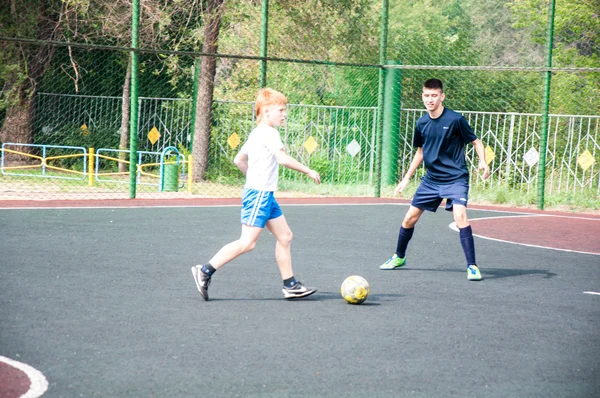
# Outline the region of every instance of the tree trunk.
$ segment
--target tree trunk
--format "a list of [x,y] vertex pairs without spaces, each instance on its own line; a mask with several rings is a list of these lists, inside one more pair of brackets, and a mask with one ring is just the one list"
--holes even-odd
[[[25,96],[19,103],[7,108],[4,122],[0,134],[0,141],[3,143],[10,143],[29,144],[33,143],[33,138],[32,134],[33,128],[33,105],[31,100]],[[30,163],[33,159],[26,155],[17,154],[9,152],[4,152],[4,161],[9,164],[24,163]],[[32,147],[14,146],[8,145],[4,149],[20,152],[26,154],[33,154]]]
[[[120,139],[119,149],[124,150],[128,149],[129,136],[130,110],[131,106],[130,101],[131,79],[131,53],[129,57],[125,79],[123,86],[122,99],[122,113],[121,126],[119,131]],[[127,157],[127,153],[119,152],[118,172],[128,172],[128,165],[124,162]]]
[[[11,105],[7,107],[5,120],[0,130],[0,141],[27,144],[34,143],[33,136],[33,122],[35,99],[37,88],[51,62],[55,51],[54,47],[41,44],[30,45],[16,45],[14,53],[15,60],[14,64],[19,67],[5,80],[4,89]],[[57,34],[60,18],[60,14],[52,7],[56,4],[49,0],[38,2],[37,15],[36,38],[42,40],[53,40]],[[5,154],[5,160],[21,161],[22,160],[31,160],[16,154]],[[19,147],[20,152],[32,153],[32,147],[27,148]]]
[[[212,108],[214,88],[214,83],[217,59],[211,56],[204,56],[201,60],[198,87],[198,97],[196,107],[196,119],[194,129],[193,154],[194,158],[193,170],[194,180],[197,181],[203,180],[208,167],[210,138],[212,121]],[[204,40],[202,52],[211,54],[217,52],[219,32],[222,18],[223,0],[210,0],[207,5],[205,23]]]
[[[45,70],[35,55],[40,54],[44,51],[41,49],[28,55],[26,60],[21,57],[18,58],[20,69],[17,73],[28,69],[29,74],[26,79],[20,79],[10,75],[6,84],[11,99],[6,109],[5,119],[0,130],[0,141],[3,143],[9,143],[30,144],[34,143],[33,135],[34,103],[37,90],[37,83],[43,74]],[[5,161],[12,162],[31,162],[32,158],[23,155],[6,152],[4,156]],[[33,148],[20,146],[18,147],[6,148],[29,154],[34,153]],[[22,53],[27,50],[20,47],[19,52]]]

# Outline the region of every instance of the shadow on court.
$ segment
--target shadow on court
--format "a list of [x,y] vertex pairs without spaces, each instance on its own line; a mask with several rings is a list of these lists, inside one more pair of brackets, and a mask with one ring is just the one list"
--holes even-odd
[[492,279],[507,278],[533,275],[540,276],[544,278],[551,278],[557,276],[557,274],[547,270],[525,269],[509,269],[487,268],[485,274],[485,279]]
[[[546,278],[551,278],[558,275],[547,270],[528,269],[525,265],[523,268],[519,269],[485,268],[483,275],[482,273],[483,279],[494,279],[516,277],[534,275],[540,275]],[[444,273],[456,273],[465,274],[465,269],[436,269],[414,268],[407,268],[400,271],[393,271],[396,272],[409,272],[414,271]]]
[[[220,247],[239,236],[239,207],[38,209],[0,210],[0,320],[0,354],[31,365],[45,375],[49,384],[47,397],[192,397],[201,395],[207,397],[393,397],[593,397],[600,391],[600,333],[600,297],[583,293],[600,290],[600,256],[524,246],[475,237],[477,257],[484,281],[468,282],[458,234],[448,227],[453,217],[445,212],[423,215],[409,246],[407,267],[392,272],[377,269],[395,249],[398,229],[407,207],[402,205],[314,206],[281,206],[295,235],[292,250],[295,275],[303,282],[320,290],[304,300],[284,301],[281,291],[282,284],[274,257],[275,238],[265,231],[254,250],[220,269],[213,277],[208,303],[199,296],[189,266],[207,261]],[[349,275],[362,275],[371,285],[370,299],[360,305],[348,305],[338,293],[342,281]],[[470,209],[470,217],[484,218],[512,214]]]
[[[340,293],[324,292],[320,292],[318,291],[306,299],[296,299],[288,300],[288,302],[301,304],[302,303],[307,303],[317,301],[317,302],[331,300],[340,301]],[[397,294],[370,294],[367,302],[362,303],[361,306],[366,306],[379,305],[378,301],[387,301],[403,297],[403,295]],[[235,298],[211,298],[209,302],[230,301],[280,301],[283,299],[274,297],[264,298],[241,297]]]

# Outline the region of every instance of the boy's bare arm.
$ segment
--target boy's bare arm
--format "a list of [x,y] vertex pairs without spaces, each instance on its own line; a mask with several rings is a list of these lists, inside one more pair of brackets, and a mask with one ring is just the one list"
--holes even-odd
[[394,196],[395,196],[404,190],[408,184],[412,176],[423,161],[423,152],[422,147],[418,147],[412,160],[409,168],[403,178],[396,187],[394,191]]
[[244,175],[246,175],[248,167],[248,155],[242,152],[240,152],[235,156],[234,160],[234,164],[241,170]]
[[318,184],[320,184],[320,175],[314,170],[313,170],[299,162],[286,153],[283,148],[273,154],[279,164],[287,168],[295,170],[305,174],[310,178],[314,180]]
[[485,157],[485,149],[483,144],[478,138],[472,142],[478,155],[479,161],[478,170],[483,171],[482,176],[483,179],[487,179],[490,174],[490,169]]

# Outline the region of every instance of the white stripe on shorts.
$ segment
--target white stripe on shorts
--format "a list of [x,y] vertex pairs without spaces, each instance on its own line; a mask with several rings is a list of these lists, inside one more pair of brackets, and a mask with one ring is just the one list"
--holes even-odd
[[260,209],[262,201],[267,191],[259,191],[259,196],[258,194],[253,204],[253,206],[249,220],[249,225],[254,225]]

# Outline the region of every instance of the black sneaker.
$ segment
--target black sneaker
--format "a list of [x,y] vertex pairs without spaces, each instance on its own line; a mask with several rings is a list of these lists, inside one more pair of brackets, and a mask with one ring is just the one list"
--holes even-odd
[[290,299],[301,298],[306,297],[316,292],[318,290],[304,286],[301,282],[297,282],[295,285],[289,288],[285,287],[282,289],[285,299]]
[[202,265],[197,265],[191,268],[191,269],[195,282],[197,286],[198,290],[206,302],[209,298],[208,293],[208,288],[210,284],[211,280],[211,276],[208,275],[202,271]]

